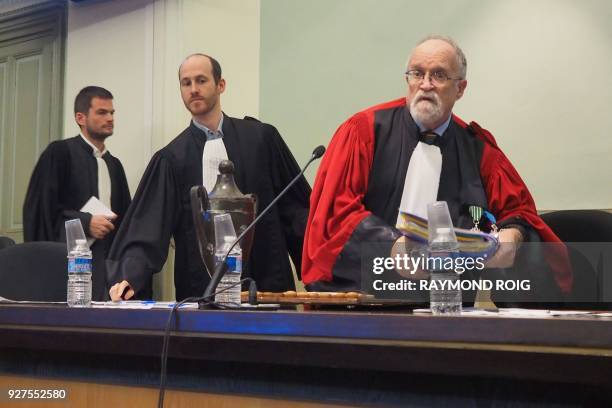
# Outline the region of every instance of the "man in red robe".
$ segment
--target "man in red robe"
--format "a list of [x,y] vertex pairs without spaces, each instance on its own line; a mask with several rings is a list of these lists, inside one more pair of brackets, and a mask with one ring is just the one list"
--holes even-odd
[[[499,239],[510,253],[498,253],[490,266],[504,267],[512,264],[515,250],[522,241],[561,242],[538,215],[531,195],[515,169],[497,145],[492,135],[474,122],[467,124],[452,113],[453,106],[463,95],[467,85],[466,74],[467,63],[463,52],[451,38],[440,36],[430,36],[420,42],[413,51],[407,63],[406,78],[409,90],[406,97],[369,108],[354,115],[339,127],[332,140],[318,172],[312,194],[302,260],[302,277],[307,289],[317,291],[360,290],[361,243],[387,243],[386,257],[401,234],[395,227],[399,210],[426,216],[426,203],[438,200],[446,201],[455,227],[470,228],[477,222],[470,213],[469,208],[481,208],[493,214],[500,228]],[[568,268],[552,267],[554,281],[561,292],[567,293],[572,287],[572,275]],[[556,262],[566,264],[566,252],[563,257]]]

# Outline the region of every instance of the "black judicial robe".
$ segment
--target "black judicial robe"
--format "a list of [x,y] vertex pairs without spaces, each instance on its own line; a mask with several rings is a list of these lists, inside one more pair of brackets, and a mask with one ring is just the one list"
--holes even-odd
[[[408,164],[419,139],[419,131],[406,106],[405,97],[359,112],[340,126],[333,137],[317,174],[311,198],[309,218],[304,243],[302,271],[303,280],[309,290],[323,291],[336,290],[360,290],[361,243],[374,242],[388,245],[381,256],[388,256],[392,245],[401,233],[394,227],[401,201]],[[454,226],[471,229],[473,222],[468,211],[468,206],[475,205],[488,210],[496,216],[499,226],[517,226],[525,230],[527,237],[548,242],[561,242],[537,214],[534,202],[527,188],[514,168],[498,147],[491,134],[473,122],[469,126],[454,115],[441,140],[442,166],[437,200],[447,201]],[[556,283],[561,291],[568,293],[572,285],[572,274],[568,266],[567,254],[564,245],[554,259],[549,259]]]
[[[79,218],[84,230],[88,236],[91,214],[79,211],[92,196],[98,197],[98,174],[97,161],[93,154],[93,148],[79,136],[52,142],[41,155],[31,177],[23,207],[24,241],[65,241],[65,220]],[[111,183],[111,208],[118,217],[114,222],[115,228],[119,227],[130,203],[130,193],[123,166],[119,160],[108,152],[102,157],[107,165]],[[105,261],[117,229],[102,240],[96,240],[91,249],[93,254],[92,293],[92,300],[107,300]]]
[[[202,156],[206,138],[205,133],[192,124],[153,157],[144,174],[124,222],[119,231],[107,262],[109,284],[128,280],[139,298],[150,298],[152,274],[160,271],[166,261],[170,238],[174,236],[175,248],[174,278],[177,301],[192,296],[201,296],[210,279],[201,260],[197,244],[197,236],[193,223],[189,192],[192,186],[202,184]],[[288,252],[299,269],[304,230],[307,217],[310,188],[303,176],[286,195],[270,211],[255,228],[254,242],[250,258],[243,261],[243,277],[251,277],[256,280],[259,289],[265,291],[286,291],[294,287]],[[258,198],[258,210],[265,208],[299,171],[299,167],[277,130],[273,126],[254,120],[242,120],[224,116],[223,125],[223,139],[229,159],[235,164],[235,181],[243,194],[254,193]]]

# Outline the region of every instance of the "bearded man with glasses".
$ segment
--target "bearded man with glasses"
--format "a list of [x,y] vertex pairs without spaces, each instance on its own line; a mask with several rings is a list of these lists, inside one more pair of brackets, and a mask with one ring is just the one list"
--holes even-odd
[[[439,200],[447,201],[454,226],[468,229],[475,226],[486,231],[490,226],[482,215],[486,210],[496,218],[500,242],[512,243],[490,260],[489,267],[512,266],[517,245],[524,240],[561,242],[538,215],[531,195],[515,169],[497,145],[492,135],[474,122],[467,124],[452,113],[453,106],[465,93],[467,64],[463,51],[450,37],[430,36],[418,43],[409,57],[405,73],[408,89],[406,97],[372,107],[354,115],[338,128],[321,163],[312,192],[310,210],[302,258],[302,277],[308,290],[316,291],[361,290],[360,267],[362,243],[384,243],[381,256],[389,256],[393,244],[402,236],[395,227],[400,211],[427,218],[427,203]],[[572,286],[572,275],[568,268],[553,268],[551,285],[566,294]],[[559,260],[560,264],[567,265],[565,254]]]

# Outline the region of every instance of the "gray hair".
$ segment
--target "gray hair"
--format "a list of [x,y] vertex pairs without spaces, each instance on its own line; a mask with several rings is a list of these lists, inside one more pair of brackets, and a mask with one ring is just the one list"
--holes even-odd
[[428,35],[417,43],[415,46],[415,48],[427,41],[432,40],[440,40],[445,42],[452,46],[455,51],[458,66],[460,67],[460,77],[465,80],[467,72],[467,61],[465,55],[462,50],[459,46],[451,37],[442,35]]

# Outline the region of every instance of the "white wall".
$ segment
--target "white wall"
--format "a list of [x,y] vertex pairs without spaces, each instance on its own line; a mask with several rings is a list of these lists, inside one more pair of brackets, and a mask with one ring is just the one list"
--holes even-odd
[[[607,112],[612,106],[612,3],[605,0],[443,0],[432,2],[404,0],[261,0],[261,75],[260,106],[262,119],[276,124],[299,160],[303,162],[315,145],[327,144],[336,127],[352,113],[380,102],[403,96],[407,93],[403,75],[407,58],[416,41],[431,33],[450,35],[462,46],[468,58],[468,85],[465,96],[455,107],[455,112],[467,121],[474,120],[491,130],[530,188],[539,209],[612,208],[612,138],[608,133],[612,126],[612,116]],[[311,181],[315,171],[309,171]]]
[[609,135],[612,118],[607,112],[612,106],[612,25],[612,3],[607,1],[533,0],[484,2],[477,26],[463,34],[462,41],[471,63],[469,89],[464,100],[458,106],[458,112],[468,118],[480,121],[494,132],[498,140],[530,187],[540,209],[612,208],[612,139]]
[[231,116],[240,117],[247,115],[256,117],[259,113],[259,100],[260,10],[260,0],[211,0],[199,1],[186,2],[190,7],[185,7],[182,21],[184,26],[184,55],[196,52],[202,52],[212,55],[220,62],[227,85],[222,98],[223,110]]
[[145,165],[143,148],[149,136],[144,131],[145,108],[151,103],[144,99],[145,89],[150,88],[151,84],[145,82],[147,68],[144,63],[145,52],[150,45],[145,43],[145,35],[148,23],[144,9],[152,0],[136,0],[127,2],[107,1],[78,4],[69,2],[66,48],[64,107],[64,133],[66,138],[78,134],[79,130],[74,120],[73,108],[74,98],[80,89],[88,85],[98,85],[106,88],[114,94],[115,118],[116,123],[114,135],[107,140],[107,148],[116,156],[120,158],[126,170],[130,186],[130,191],[134,192]]

